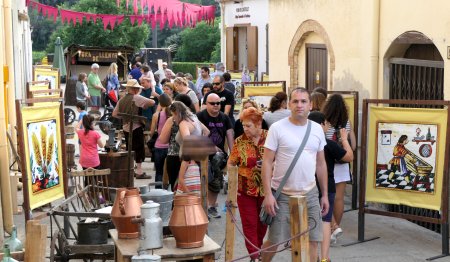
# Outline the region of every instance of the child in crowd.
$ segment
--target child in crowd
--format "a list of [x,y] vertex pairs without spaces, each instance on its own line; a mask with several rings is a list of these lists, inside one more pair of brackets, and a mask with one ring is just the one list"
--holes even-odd
[[[88,114],[83,116],[82,121],[77,124],[76,132],[81,142],[80,149],[80,158],[79,162],[83,169],[92,168],[96,169],[100,166],[100,161],[97,146],[101,148],[105,146],[101,139],[101,135],[96,131],[94,129],[94,117]],[[82,124],[84,128],[80,128]]]

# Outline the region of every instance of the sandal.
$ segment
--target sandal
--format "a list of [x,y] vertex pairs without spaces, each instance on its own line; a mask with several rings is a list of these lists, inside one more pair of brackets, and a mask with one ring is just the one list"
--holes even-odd
[[152,177],[151,175],[147,175],[145,172],[141,174],[137,174],[135,173],[136,180],[137,179],[151,179]]

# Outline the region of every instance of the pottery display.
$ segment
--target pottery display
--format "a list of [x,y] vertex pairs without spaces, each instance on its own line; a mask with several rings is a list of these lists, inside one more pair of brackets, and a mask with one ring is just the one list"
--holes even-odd
[[113,222],[117,230],[118,234],[118,238],[138,238],[139,234],[139,224],[132,223],[132,219],[141,216],[141,210],[140,208],[143,203],[140,196],[137,188],[119,188],[117,191],[117,195],[112,209],[111,216]]
[[174,195],[172,194],[174,193],[167,190],[161,189],[151,189],[151,190],[145,193],[141,193],[141,197],[144,203],[145,202],[149,200],[150,200],[156,203],[160,204],[160,216],[163,222],[163,225],[167,226],[169,221],[172,210],[172,206]]
[[188,193],[184,194],[177,194],[174,198],[174,206],[169,224],[170,229],[176,241],[176,246],[179,248],[195,248],[203,246],[203,240],[207,230],[208,224],[208,218],[203,209],[201,203],[201,198],[197,195],[199,194]]

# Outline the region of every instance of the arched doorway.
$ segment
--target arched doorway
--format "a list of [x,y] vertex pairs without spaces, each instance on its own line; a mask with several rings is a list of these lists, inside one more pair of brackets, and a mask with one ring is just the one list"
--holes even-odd
[[385,70],[389,75],[389,80],[387,94],[390,99],[427,100],[442,100],[444,97],[444,62],[442,57],[432,40],[420,32],[414,31],[408,31],[397,37],[392,43],[385,55]]
[[[290,84],[289,88],[293,88],[302,85],[309,89],[312,89],[318,85],[328,89],[332,89],[332,77],[335,67],[335,58],[333,49],[328,35],[320,23],[314,20],[305,20],[298,28],[291,42],[288,55],[290,70]],[[304,69],[305,74],[304,79],[302,75]]]
[[[384,84],[385,88],[384,96],[390,99],[421,100],[444,100],[444,62],[442,57],[432,40],[420,32],[414,31],[409,31],[402,34],[395,39],[384,55],[384,73],[390,75]],[[418,214],[432,218],[441,218],[439,211],[420,208],[416,208],[403,205],[395,205],[391,204],[386,206],[387,210],[391,212],[410,214],[414,215]],[[419,225],[434,231],[440,232],[441,228],[439,224],[413,221]],[[411,105],[411,107],[421,107],[418,105]],[[403,104],[402,107],[407,107]]]

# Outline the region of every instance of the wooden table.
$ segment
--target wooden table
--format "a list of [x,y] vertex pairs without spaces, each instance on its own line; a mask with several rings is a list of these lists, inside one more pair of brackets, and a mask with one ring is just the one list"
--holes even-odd
[[[210,262],[214,261],[214,253],[220,250],[220,246],[205,234],[203,247],[197,248],[185,249],[177,248],[175,239],[173,237],[163,238],[163,247],[152,251],[148,250],[149,254],[157,255],[161,256],[162,261],[174,261],[187,260],[202,259],[206,262]],[[122,262],[130,262],[132,256],[137,255],[137,251],[139,247],[139,239],[118,239],[117,229],[111,229],[109,232],[115,245],[115,261]]]

